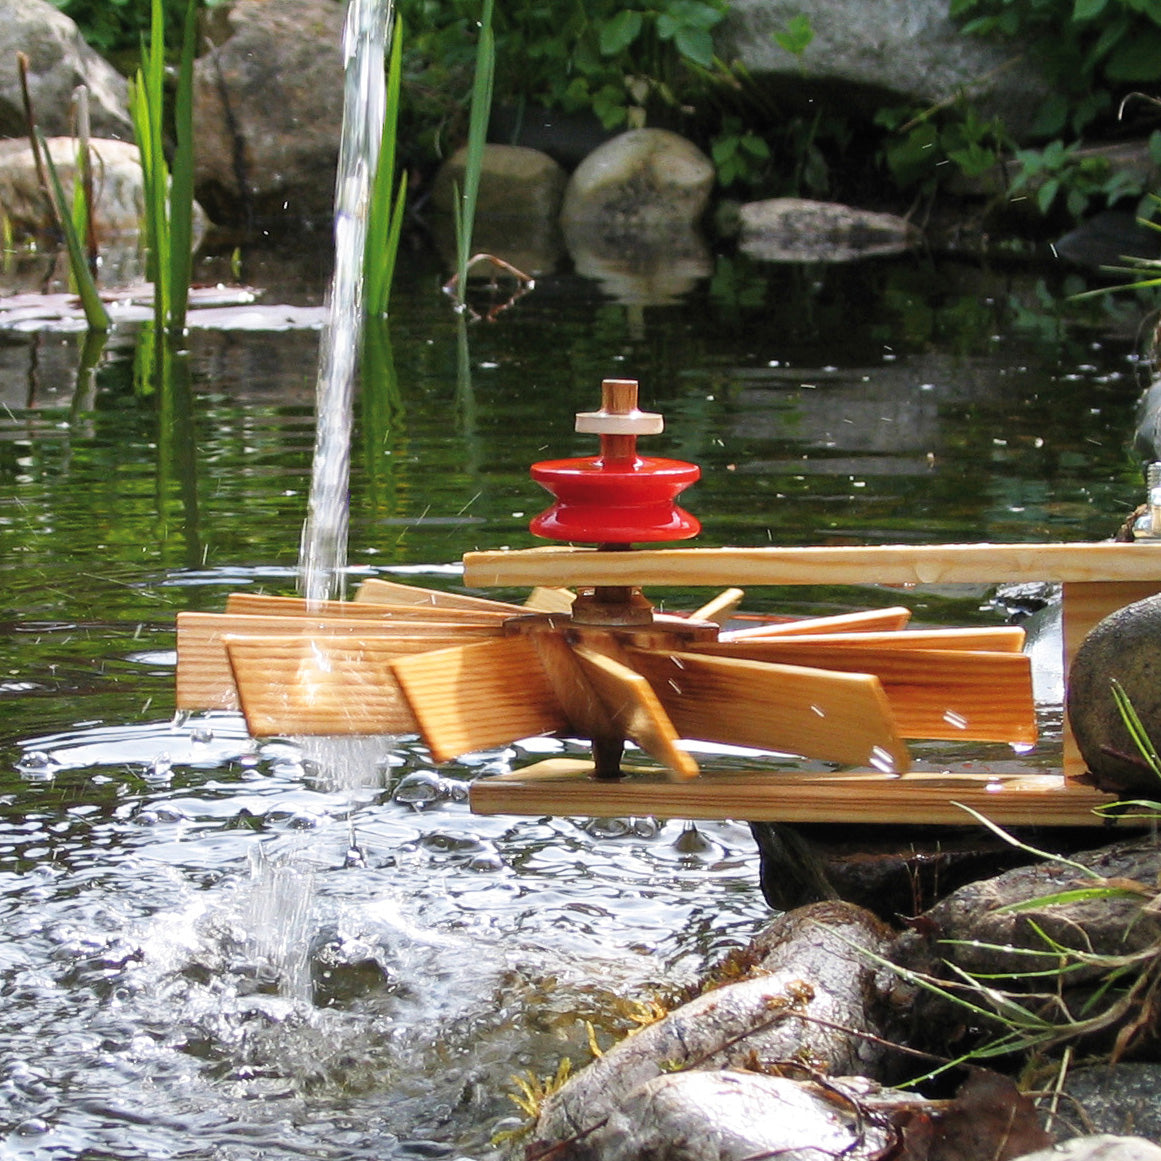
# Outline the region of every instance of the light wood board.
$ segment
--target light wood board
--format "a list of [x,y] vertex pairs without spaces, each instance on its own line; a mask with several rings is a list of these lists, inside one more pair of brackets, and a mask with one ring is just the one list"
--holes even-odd
[[1101,542],[1061,544],[1001,544],[651,549],[616,552],[562,548],[544,550],[476,552],[464,555],[465,581],[473,587],[553,585],[718,586],[871,584],[892,585],[1058,581],[1154,580],[1161,584],[1161,544]]
[[703,769],[698,779],[673,783],[660,774],[627,777],[619,782],[593,782],[588,776],[592,764],[570,759],[553,759],[504,775],[479,779],[470,786],[470,809],[479,814],[498,814],[615,817],[647,815],[662,818],[904,825],[970,825],[973,817],[957,803],[970,807],[1002,826],[1107,826],[1106,821],[1093,813],[1094,808],[1111,803],[1111,797],[1052,775],[921,773],[890,777],[871,770],[829,774],[783,772],[721,772]]

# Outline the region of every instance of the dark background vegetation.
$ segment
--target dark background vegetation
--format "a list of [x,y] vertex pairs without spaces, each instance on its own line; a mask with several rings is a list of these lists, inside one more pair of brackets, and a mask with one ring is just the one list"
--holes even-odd
[[[869,201],[898,197],[930,199],[953,178],[979,179],[1007,160],[1046,216],[1060,222],[1112,204],[1137,208],[1146,191],[1081,146],[1130,138],[1149,140],[1156,161],[1161,162],[1161,5],[1155,0],[948,0],[949,13],[965,35],[995,38],[1034,54],[1052,93],[1039,110],[1033,141],[1015,142],[1002,122],[981,116],[967,99],[937,108],[883,105],[874,112],[873,132],[852,123],[850,109],[817,101],[808,108],[784,93],[775,95],[718,53],[714,36],[729,7],[726,0],[523,0],[497,6],[495,104],[519,120],[545,109],[575,115],[610,130],[641,122],[682,130],[714,158],[723,194],[748,197],[790,195]],[[481,0],[395,0],[405,24],[406,73],[401,121],[402,165],[421,177],[464,139]],[[79,26],[90,44],[128,72],[136,62],[140,40],[148,35],[149,0],[54,0]],[[783,50],[807,64],[812,36],[809,15],[801,15],[774,37]],[[167,43],[178,44],[184,0],[166,0]],[[228,0],[206,0],[206,7],[220,7]]]

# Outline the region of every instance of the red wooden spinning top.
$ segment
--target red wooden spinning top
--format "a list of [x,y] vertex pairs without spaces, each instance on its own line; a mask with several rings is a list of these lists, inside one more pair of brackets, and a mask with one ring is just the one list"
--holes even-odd
[[698,465],[665,458],[638,457],[635,444],[638,436],[662,432],[664,423],[662,415],[637,410],[638,383],[634,380],[605,379],[602,384],[602,410],[577,413],[575,431],[600,434],[600,454],[595,457],[541,461],[531,466],[531,477],[554,496],[556,503],[529,523],[533,534],[550,539],[611,545],[688,539],[700,531],[699,521],[674,503],[677,495],[700,477]]

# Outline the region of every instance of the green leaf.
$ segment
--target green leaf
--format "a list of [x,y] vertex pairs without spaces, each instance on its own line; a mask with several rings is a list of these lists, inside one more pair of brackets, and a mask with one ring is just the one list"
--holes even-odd
[[678,49],[685,58],[705,68],[711,68],[713,63],[714,48],[712,35],[704,29],[692,27],[683,27],[677,30],[674,41]]
[[615,56],[622,52],[637,39],[643,26],[643,14],[638,10],[622,9],[614,18],[601,27],[599,40],[600,50],[605,56]]
[[1111,52],[1106,63],[1106,74],[1111,80],[1127,82],[1151,82],[1161,78],[1161,29],[1157,28],[1136,29],[1135,34],[1121,41]]
[[814,38],[814,32],[809,16],[802,14],[798,14],[790,19],[783,31],[773,33],[773,40],[783,49],[796,57],[801,57]]
[[1107,5],[1107,0],[1075,0],[1072,19],[1076,21],[1092,20],[1099,16],[1105,9]]

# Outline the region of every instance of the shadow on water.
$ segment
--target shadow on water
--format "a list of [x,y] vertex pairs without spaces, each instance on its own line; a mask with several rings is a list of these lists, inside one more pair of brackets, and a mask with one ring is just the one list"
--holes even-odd
[[[365,739],[340,756],[295,739],[252,740],[230,712],[173,720],[173,615],[181,609],[219,610],[232,589],[293,591],[312,460],[317,330],[191,330],[180,352],[139,328],[116,330],[104,351],[86,350],[77,333],[5,331],[0,341],[0,971],[6,1000],[0,1113],[12,1157],[492,1157],[491,1132],[511,1125],[510,1074],[552,1074],[561,1055],[587,1060],[587,1020],[602,1045],[633,1024],[633,1003],[686,980],[764,921],[755,848],[744,823],[699,824],[697,844],[682,825],[645,819],[521,819],[472,817],[465,804],[467,781],[538,753],[573,752],[571,741],[537,738],[436,770],[414,739]],[[526,522],[548,502],[526,475],[531,461],[592,451],[571,426],[607,375],[639,377],[645,405],[667,415],[648,452],[701,462],[704,478],[687,496],[710,545],[1104,538],[1136,502],[1141,472],[1128,449],[1140,376],[1135,303],[1069,307],[1057,272],[909,258],[845,268],[775,267],[719,255],[708,276],[664,303],[619,300],[567,267],[538,275],[536,290],[491,323],[471,323],[447,309],[439,261],[416,250],[403,273],[391,323],[366,329],[350,478],[350,571],[457,589],[459,557],[473,548],[532,544]],[[986,590],[756,590],[747,606],[801,612],[903,602],[925,623],[964,623],[1002,618]],[[287,299],[320,300],[297,276]],[[657,597],[687,607],[698,594],[671,591]]]

